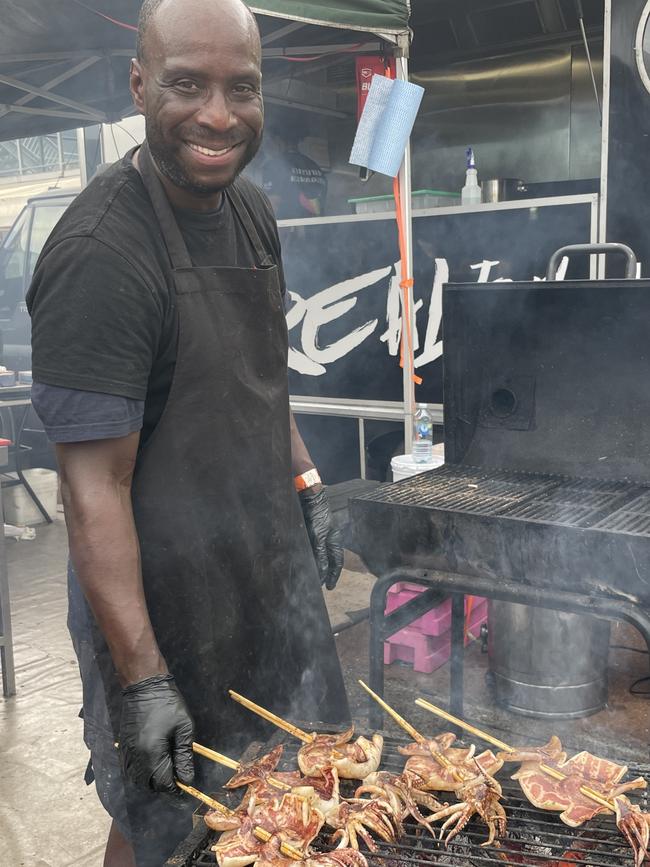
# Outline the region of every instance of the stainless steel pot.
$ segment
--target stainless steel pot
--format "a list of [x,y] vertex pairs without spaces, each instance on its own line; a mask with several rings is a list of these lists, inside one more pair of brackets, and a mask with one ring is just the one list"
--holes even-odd
[[608,622],[585,616],[491,600],[488,607],[489,639],[489,662],[498,703],[514,713],[541,718],[578,718],[597,712],[605,706],[608,696],[608,661],[610,626]]
[[522,193],[528,192],[524,180],[512,178],[496,178],[481,181],[482,191],[482,201],[485,203],[494,203],[516,199],[520,197]]

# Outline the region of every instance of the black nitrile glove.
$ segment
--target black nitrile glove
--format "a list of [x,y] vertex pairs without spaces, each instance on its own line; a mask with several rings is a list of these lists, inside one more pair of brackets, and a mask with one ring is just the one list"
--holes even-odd
[[157,792],[179,793],[175,778],[188,786],[194,780],[193,748],[193,721],[172,675],[158,675],[126,687],[123,691],[120,731],[120,751],[124,773],[135,784]]
[[336,586],[343,567],[344,553],[341,531],[333,524],[332,517],[326,493],[322,488],[316,492],[310,487],[298,494],[310,540],[319,571],[321,582],[329,590],[333,590]]

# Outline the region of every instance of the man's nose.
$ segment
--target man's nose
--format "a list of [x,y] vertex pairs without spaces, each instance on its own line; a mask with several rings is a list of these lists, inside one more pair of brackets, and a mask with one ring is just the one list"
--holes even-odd
[[231,110],[229,101],[226,94],[219,88],[214,88],[210,93],[208,97],[203,103],[198,113],[197,119],[198,123],[216,130],[226,130],[231,128],[236,124],[236,119]]

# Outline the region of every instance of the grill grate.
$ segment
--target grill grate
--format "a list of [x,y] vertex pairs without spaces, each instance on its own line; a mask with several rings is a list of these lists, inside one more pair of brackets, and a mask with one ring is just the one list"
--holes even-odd
[[[508,832],[500,847],[481,848],[486,838],[486,826],[474,818],[447,848],[410,820],[406,823],[404,836],[395,844],[380,844],[379,851],[371,855],[365,851],[370,867],[394,867],[400,865],[423,867],[433,864],[455,867],[481,867],[487,865],[542,867],[633,867],[632,853],[611,819],[600,818],[588,823],[581,829],[572,829],[562,823],[556,814],[538,810],[525,799],[517,783],[510,780],[506,766],[497,776],[503,788],[508,819]],[[195,854],[184,863],[183,867],[209,867],[217,862],[210,849],[218,835],[206,831],[205,837]],[[406,759],[396,751],[401,741],[385,738],[382,769],[395,773],[401,773]],[[286,743],[281,769],[296,768],[296,753],[299,745],[292,741]],[[629,768],[630,776],[645,776],[650,782],[650,766]],[[328,849],[329,830],[317,839],[314,847],[324,852]],[[646,793],[639,802],[643,811],[650,811]],[[344,794],[349,796],[356,785],[343,783]],[[452,803],[454,796],[442,797]]]
[[508,519],[567,526],[585,529],[610,530],[638,535],[650,535],[650,493],[648,486],[630,482],[582,479],[541,474],[512,472],[499,470],[493,471],[459,465],[448,465],[393,484],[384,485],[359,499],[388,504],[474,514]]
[[644,493],[611,514],[603,518],[595,525],[597,529],[613,532],[626,533],[644,536],[650,536],[650,493]]

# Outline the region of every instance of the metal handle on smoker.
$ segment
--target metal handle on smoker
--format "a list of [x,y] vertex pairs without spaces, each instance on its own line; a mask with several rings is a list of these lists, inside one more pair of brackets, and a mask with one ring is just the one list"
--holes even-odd
[[637,267],[638,261],[635,254],[630,247],[623,243],[613,243],[595,244],[583,244],[569,245],[561,248],[552,255],[549,262],[547,270],[547,280],[552,281],[556,279],[558,269],[561,261],[564,256],[576,253],[601,254],[614,253],[619,253],[625,256],[627,260],[625,277],[628,279],[635,279],[637,275]]

